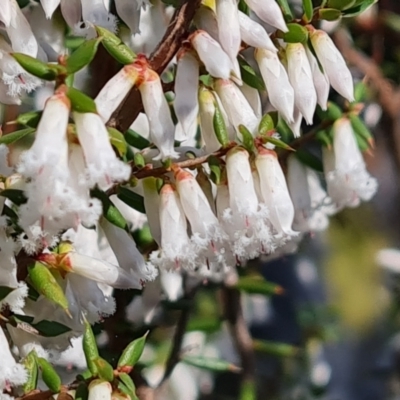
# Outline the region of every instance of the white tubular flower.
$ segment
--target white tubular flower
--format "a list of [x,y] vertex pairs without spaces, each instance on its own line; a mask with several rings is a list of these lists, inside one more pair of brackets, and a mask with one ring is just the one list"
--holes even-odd
[[179,140],[194,137],[197,130],[197,117],[199,109],[198,100],[199,76],[199,64],[195,56],[192,52],[184,50],[182,54],[178,54],[178,59],[174,90],[175,92],[174,109],[178,120],[177,131],[179,126],[183,133],[182,137],[175,137]]
[[139,286],[144,284],[144,282],[154,280],[157,275],[157,270],[149,263],[146,265],[145,261],[141,253],[139,252],[133,239],[126,231],[110,223],[103,217],[100,224],[117,259],[120,268],[131,274],[134,279],[136,279],[136,285]]
[[107,122],[111,116],[133,87],[137,81],[139,74],[137,69],[132,65],[126,65],[112,78],[105,85],[95,99],[97,110],[103,121]]
[[237,4],[236,0],[216,0],[216,12],[219,34],[219,43],[229,57],[233,64],[237,62],[237,56],[240,48],[241,40],[239,20]]
[[199,91],[200,121],[201,135],[205,145],[205,150],[207,153],[211,153],[219,149],[221,145],[217,139],[214,129],[213,119],[214,117],[216,107],[215,104],[216,101],[211,91],[205,87],[201,87]]
[[260,121],[262,117],[262,107],[260,93],[258,90],[253,87],[250,86],[245,83],[243,83],[243,85],[239,87],[241,91],[251,106],[256,116]]
[[112,398],[112,387],[110,383],[99,379],[96,379],[90,383],[88,388],[89,390],[88,400],[111,400]]
[[60,9],[61,7],[61,12],[68,26],[72,28],[81,21],[82,13],[82,8],[81,1],[79,0],[61,0]]
[[241,148],[235,148],[228,152],[226,159],[226,169],[228,181],[229,199],[229,208],[222,211],[226,203],[227,192],[221,187],[217,206],[219,215],[222,212],[223,225],[231,240],[232,249],[237,258],[241,261],[257,257],[259,254],[272,251],[273,247],[271,232],[266,220],[268,213],[265,207],[259,207],[259,203],[256,192],[249,160],[249,153],[245,150]]
[[272,26],[284,32],[289,31],[284,20],[282,12],[279,6],[275,0],[263,0],[265,1],[257,0],[247,0],[248,5],[260,19]]
[[41,0],[41,4],[45,12],[47,18],[50,20],[54,12],[60,4],[60,1],[62,0]]
[[343,57],[327,33],[321,30],[316,30],[310,33],[310,39],[318,58],[327,76],[332,87],[340,94],[350,102],[354,101],[354,89],[352,75]]
[[216,216],[213,212],[206,196],[193,175],[189,172],[178,168],[175,172],[175,177],[178,191],[182,207],[190,224],[192,235],[191,239],[194,245],[194,250],[205,273],[209,269],[211,273],[215,272],[224,271],[230,265],[234,264],[235,260],[229,252],[229,248],[228,237],[221,227]]
[[355,207],[359,205],[361,201],[369,201],[375,193],[377,189],[377,183],[376,179],[370,176],[367,170],[360,150],[358,147],[349,119],[345,118],[341,118],[334,123],[333,128],[334,137],[333,150],[324,149],[323,155],[324,171],[327,183],[328,194],[339,209],[345,207]]
[[3,22],[6,27],[9,27],[10,24],[12,19],[12,13],[13,9],[11,4],[12,0],[3,0],[2,4],[0,8],[0,21]]
[[115,3],[116,10],[120,18],[124,21],[134,35],[135,34],[140,33],[139,26],[141,10],[141,6],[142,0],[116,0]]
[[275,152],[263,148],[259,148],[259,153],[256,157],[255,162],[260,180],[260,188],[263,199],[268,208],[270,213],[269,218],[272,224],[279,235],[283,234],[294,237],[297,233],[292,230],[292,225],[295,212],[289,193],[284,175]]
[[10,40],[13,51],[23,53],[36,58],[38,51],[38,44],[33,34],[30,26],[27,20],[21,10],[16,0],[12,0],[10,6],[11,4],[11,13],[12,17],[9,26],[6,26],[6,31]]
[[291,85],[286,71],[284,67],[281,63],[276,53],[265,49],[256,49],[255,54],[255,58],[259,66],[261,74],[265,83],[271,105],[277,110],[288,123],[293,122],[294,102],[294,91]]
[[317,102],[317,96],[314,85],[312,72],[304,46],[300,43],[289,43],[286,48],[286,52],[288,63],[288,72],[290,83],[294,90],[295,105],[304,117],[306,121],[310,126],[313,122],[313,117]]
[[156,145],[160,152],[161,153],[155,158],[164,160],[168,158],[177,158],[178,156],[174,149],[174,134],[175,128],[172,119],[169,107],[164,95],[159,75],[150,69],[146,69],[144,81],[140,84],[139,88],[141,95],[144,109],[149,122],[150,130],[150,137],[153,143]]
[[226,112],[239,137],[241,137],[238,126],[242,124],[247,127],[248,130],[254,134],[258,131],[259,120],[246,98],[238,87],[230,80],[219,79],[215,81],[215,88]]
[[7,339],[2,328],[0,326],[0,355],[1,359],[0,368],[0,391],[2,391],[10,386],[17,386],[22,385],[27,381],[28,375],[23,365],[17,363],[11,353]]
[[322,110],[326,110],[327,108],[328,97],[329,97],[330,86],[328,78],[325,72],[321,71],[321,70],[315,57],[306,45],[306,51],[309,63],[311,68],[314,85],[316,91],[317,97],[317,101]]
[[195,15],[194,20],[196,27],[200,30],[206,31],[214,40],[219,41],[219,32],[217,18],[213,10],[207,6],[201,5],[198,9]]
[[[295,138],[297,138],[301,136],[301,124],[303,117],[299,110],[295,107],[294,112],[294,118],[293,122],[287,124],[292,131]],[[268,149],[268,144],[267,147]]]
[[211,37],[207,32],[198,29],[190,38],[191,43],[198,55],[200,59],[204,64],[206,69],[210,74],[212,76],[216,78],[229,79],[233,67],[232,62],[228,55],[224,51],[218,42]]
[[[110,13],[107,9],[103,0],[81,0],[82,8],[82,15],[83,21],[87,22],[91,24],[101,26],[115,33],[117,26],[116,21],[116,17]],[[77,25],[76,29],[76,33],[86,34],[89,37],[95,35],[95,30],[91,26],[87,26],[83,28]]]
[[99,115],[92,113],[82,113],[74,112],[73,115],[76,125],[78,137],[84,153],[89,181],[90,186],[98,184],[100,188],[105,190],[111,186],[113,182],[120,182],[128,179],[130,175],[130,167],[118,159],[111,145],[107,129]]
[[162,235],[161,238],[161,248],[160,252],[156,251],[151,254],[150,259],[153,263],[161,269],[170,270],[177,270],[181,269],[192,270],[195,268],[195,262],[196,256],[192,249],[192,246],[187,231],[187,224],[184,212],[176,190],[171,184],[165,184],[162,189],[160,194],[161,198],[160,205],[160,222]]
[[252,19],[243,12],[239,11],[239,19],[241,40],[246,43],[250,46],[256,48],[262,48],[274,52],[278,51],[264,28],[258,23]]
[[158,245],[161,245],[161,231],[159,209],[160,211],[160,197],[158,193],[157,186],[157,179],[153,177],[149,177],[142,180],[143,190],[144,204],[148,221],[149,226],[152,236]]

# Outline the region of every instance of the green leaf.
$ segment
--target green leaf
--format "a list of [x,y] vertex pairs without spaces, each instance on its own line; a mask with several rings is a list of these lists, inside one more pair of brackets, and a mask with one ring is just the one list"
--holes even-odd
[[303,43],[307,42],[309,34],[308,30],[303,26],[296,23],[289,23],[288,25],[287,23],[288,31],[289,32],[285,32],[282,36],[283,36],[283,40],[287,43]]
[[91,190],[92,197],[96,197],[102,202],[103,210],[103,216],[110,222],[116,226],[126,230],[128,225],[125,219],[121,213],[118,209],[112,202],[109,198],[106,193],[97,188]]
[[305,20],[306,22],[310,22],[312,20],[313,16],[314,7],[313,6],[312,0],[302,0],[304,13]]
[[146,164],[145,160],[143,156],[140,152],[134,154],[134,163],[137,168],[143,168]]
[[56,67],[45,63],[37,59],[25,54],[21,53],[10,53],[14,58],[25,70],[31,74],[44,80],[52,81],[56,79],[58,75],[58,71]]
[[290,151],[296,151],[286,143],[281,140],[271,136],[266,135],[262,135],[261,137],[263,142],[266,143],[270,143],[279,148],[281,148]]
[[82,44],[67,58],[66,65],[67,70],[68,74],[73,74],[80,70],[90,63],[93,59],[97,51],[99,43],[101,42],[102,38],[94,38],[96,39],[87,40]]
[[277,1],[281,8],[285,19],[287,22],[293,20],[293,15],[287,0],[277,0]]
[[68,307],[68,300],[65,295],[63,290],[56,280],[55,278],[48,268],[39,262],[37,262],[32,266],[28,267],[28,273],[33,287],[41,294],[52,302],[58,305],[69,314]]
[[127,46],[114,34],[106,29],[99,26],[95,26],[98,36],[102,38],[102,44],[112,57],[116,59],[120,63],[125,65],[130,64],[134,62],[136,58],[136,54]]
[[113,368],[107,361],[100,357],[99,357],[92,361],[96,366],[97,370],[97,374],[99,378],[105,381],[112,382],[114,379],[114,370]]
[[24,394],[28,393],[35,389],[36,389],[37,385],[38,377],[38,367],[36,354],[34,350],[33,350],[28,353],[28,354],[24,359],[22,363],[24,366],[27,372],[27,379],[25,383],[22,388],[23,388],[23,390]]
[[271,131],[275,131],[275,123],[273,117],[269,114],[265,114],[262,118],[259,125],[258,130],[259,134],[262,134],[260,135],[266,134]]
[[208,164],[210,168],[210,172],[211,172],[210,176],[213,182],[218,185],[221,181],[222,170],[221,169],[221,163],[218,157],[213,156],[209,156],[207,160]]
[[135,131],[131,129],[129,129],[125,134],[124,136],[127,143],[132,146],[140,150],[150,147],[151,143],[150,142]]
[[355,84],[354,91],[355,103],[363,102],[364,101],[368,98],[369,92],[367,87],[364,82],[360,81]]
[[117,197],[132,208],[144,214],[145,214],[144,197],[134,192],[129,189],[123,187],[119,187]]
[[252,87],[258,90],[265,90],[265,85],[263,80],[254,70],[243,57],[238,57],[239,67],[240,65],[240,70],[243,82],[244,82],[251,87]]
[[124,350],[121,356],[118,361],[118,368],[122,368],[127,366],[132,368],[138,362],[143,352],[149,330],[141,337],[131,342]]
[[74,398],[76,399],[74,400],[88,400],[89,394],[88,387],[86,383],[84,382],[82,382],[78,387],[76,390]]
[[266,281],[262,276],[248,276],[246,277],[240,277],[236,285],[236,288],[244,292],[252,294],[260,294],[270,296],[268,295],[282,294],[283,292],[282,287],[274,283]]
[[71,107],[73,111],[81,113],[97,113],[97,109],[94,100],[79,90],[71,87],[68,87],[66,95],[71,102]]
[[128,374],[124,373],[119,373],[118,378],[121,381],[118,383],[118,387],[121,391],[129,396],[131,400],[139,400],[139,399],[136,394],[136,388],[132,379]]
[[27,199],[24,191],[17,189],[5,189],[0,192],[0,196],[4,197],[8,199],[18,206],[26,203]]
[[324,20],[331,21],[335,21],[341,18],[342,16],[342,12],[339,10],[332,8],[323,8],[325,9],[320,9],[318,13],[319,17],[319,19]]
[[224,372],[228,371],[238,373],[241,369],[233,364],[218,358],[211,358],[200,356],[182,356],[181,361],[189,365],[202,369],[215,372]]
[[0,301],[1,301],[6,298],[9,294],[15,290],[15,288],[12,288],[4,286],[0,286]]
[[257,394],[256,385],[254,381],[253,380],[249,381],[248,380],[244,380],[241,384],[239,398],[239,400],[257,400]]
[[247,15],[251,14],[250,13],[250,9],[246,3],[245,0],[239,0],[238,7],[239,10]]
[[340,118],[342,117],[343,113],[342,109],[335,103],[330,101],[329,100],[327,110],[323,111],[318,105],[317,110],[317,114],[321,120],[326,121],[324,120],[331,121],[335,121]]
[[326,130],[321,130],[316,133],[315,138],[317,140],[322,143],[325,147],[329,147],[331,146],[333,142],[332,138],[333,138],[331,131],[331,129],[328,130],[324,129]]
[[19,6],[21,9],[27,6],[30,2],[30,0],[17,0],[17,2]]
[[60,391],[61,387],[61,379],[59,375],[57,373],[54,368],[46,359],[39,357],[37,359],[41,373],[42,379],[43,381],[46,385],[53,393],[57,393]]
[[304,149],[298,149],[295,154],[298,159],[304,164],[309,167],[319,172],[323,172],[323,165],[320,159],[318,158],[308,151]]
[[42,320],[36,324],[32,324],[33,327],[38,331],[41,336],[46,337],[55,337],[71,331],[72,329],[67,326],[60,323],[56,321],[44,320]]
[[89,322],[85,320],[84,323],[84,327],[85,327],[82,344],[83,344],[83,349],[88,368],[93,375],[97,375],[98,370],[96,365],[94,362],[99,356],[96,340]]
[[296,347],[289,344],[277,342],[268,341],[264,340],[253,340],[253,348],[255,351],[260,352],[279,357],[291,357],[299,354],[300,349]]
[[378,1],[379,0],[362,0],[364,1],[360,4],[355,6],[344,11],[343,12],[343,16],[346,17],[354,17],[360,14],[365,11]]
[[190,320],[186,328],[186,331],[190,332],[191,331],[201,331],[207,333],[213,333],[218,331],[221,327],[221,321],[218,319],[213,319],[208,316],[206,317],[197,317]]
[[229,143],[228,132],[225,121],[217,101],[214,101],[214,105],[215,109],[213,119],[213,125],[214,131],[219,142],[223,147],[227,145]]
[[366,143],[367,141],[367,148],[368,148],[370,144],[372,147],[374,142],[372,133],[362,120],[356,115],[350,113],[349,116],[350,121],[353,129],[356,136],[362,138]]
[[327,8],[331,8],[339,10],[343,10],[347,8],[352,7],[357,2],[354,0],[327,0],[326,6]]
[[250,131],[243,125],[239,125],[238,129],[242,136],[242,141],[243,145],[249,152],[253,152],[255,148],[254,142],[254,138]]
[[120,131],[116,129],[111,127],[107,127],[107,130],[109,134],[111,144],[116,148],[120,156],[122,156],[126,154],[127,150],[127,144],[125,140],[124,136]]
[[26,129],[19,130],[6,135],[0,137],[0,144],[4,144],[8,145],[17,141],[34,132],[35,132],[35,128],[24,128]]
[[36,128],[38,125],[42,115],[42,111],[32,111],[27,113],[19,114],[19,115],[16,120],[18,124],[24,125],[28,126],[32,128]]

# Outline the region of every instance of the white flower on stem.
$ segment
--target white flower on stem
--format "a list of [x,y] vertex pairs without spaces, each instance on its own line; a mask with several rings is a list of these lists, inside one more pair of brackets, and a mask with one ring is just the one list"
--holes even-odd
[[276,153],[260,146],[259,153],[256,157],[255,162],[260,180],[260,188],[263,199],[270,213],[269,218],[272,224],[279,235],[294,236],[298,234],[292,230],[292,225],[295,212],[289,193],[285,178]]
[[290,83],[294,90],[295,106],[302,114],[309,125],[313,124],[313,117],[317,102],[317,96],[314,85],[312,72],[304,46],[300,43],[289,43],[286,48],[286,52],[288,64],[288,72]]
[[178,154],[174,149],[174,137],[175,129],[168,104],[163,91],[159,75],[148,67],[145,72],[144,80],[139,87],[141,94],[144,109],[149,122],[150,130],[150,140],[156,145],[160,152],[161,153],[155,158],[164,160],[168,158],[177,158]]
[[230,121],[234,127],[239,137],[241,137],[239,130],[239,125],[243,125],[247,127],[251,133],[256,134],[259,124],[259,120],[246,98],[238,87],[233,82],[228,79],[217,79],[214,85],[217,93],[227,114]]
[[198,101],[199,75],[199,64],[195,55],[190,51],[183,50],[177,57],[178,59],[174,90],[175,94],[174,107],[175,113],[178,120],[177,131],[178,133],[178,129],[182,130],[183,135],[176,134],[176,139],[180,140],[194,137],[197,130],[197,117],[199,108]]
[[213,212],[206,196],[193,175],[189,172],[179,168],[175,170],[175,176],[177,188],[181,202],[182,207],[191,227],[192,234],[191,239],[194,247],[194,251],[197,256],[200,267],[199,274],[205,274],[210,273],[212,278],[213,272],[223,272],[231,265],[235,263],[235,259],[230,252],[229,246],[228,237],[222,229],[216,216]]
[[262,20],[272,26],[284,32],[289,31],[284,20],[282,12],[279,6],[275,0],[247,0],[247,4],[256,15]]
[[307,55],[311,68],[314,85],[316,91],[317,97],[317,101],[322,110],[327,110],[327,104],[329,95],[330,87],[329,80],[325,72],[326,71],[321,71],[317,60],[310,50],[309,50],[308,46],[305,46]]
[[[255,187],[249,159],[249,153],[245,150],[241,148],[234,148],[228,152],[226,159],[226,169],[228,182],[229,200],[229,208],[224,210],[222,215],[223,225],[231,240],[233,252],[239,260],[251,259],[256,257],[262,253],[268,253],[274,250],[274,246],[269,224],[267,220],[268,214],[266,207],[260,206]],[[218,199],[217,208],[222,208],[226,200],[227,194],[226,189],[223,193],[219,193],[219,197],[224,194],[224,199]],[[218,211],[219,215],[222,213]]]
[[153,177],[149,177],[142,180],[144,203],[146,213],[151,234],[154,239],[159,246],[161,243],[161,237],[160,214],[160,196],[157,189],[157,179]]
[[[108,11],[103,0],[81,0],[82,8],[82,18],[84,22],[94,25],[97,25],[105,28],[113,32],[116,32],[117,24],[116,17]],[[94,29],[90,26],[87,26],[81,29],[79,26],[75,29],[77,33],[85,34],[90,36],[95,35]]]
[[4,333],[3,328],[0,327],[0,355],[1,359],[0,368],[0,389],[1,393],[4,389],[9,389],[13,386],[18,386],[24,384],[28,378],[27,372],[23,365],[16,363],[9,346],[8,341]]
[[82,113],[74,112],[73,115],[76,125],[78,137],[84,153],[88,176],[89,181],[89,185],[93,186],[96,184],[102,189],[106,190],[111,186],[113,182],[120,182],[128,179],[130,175],[130,167],[118,159],[111,145],[107,129],[99,115],[92,113]]
[[277,52],[277,50],[265,29],[258,23],[252,19],[243,12],[239,11],[239,19],[241,40],[250,46],[256,48],[261,48],[266,49],[273,52]]
[[350,71],[343,57],[327,33],[321,30],[315,30],[310,33],[310,40],[318,58],[327,76],[332,87],[340,94],[350,102],[354,101],[354,92],[353,79]]
[[161,250],[151,253],[150,260],[161,269],[170,270],[178,270],[180,269],[193,270],[195,266],[196,255],[193,251],[190,239],[187,233],[187,223],[183,209],[176,189],[170,184],[165,184],[161,190],[160,194],[161,198],[160,203],[160,222],[162,235],[161,236]]
[[[297,138],[301,136],[301,125],[303,117],[303,116],[297,108],[298,107],[295,107],[294,112],[294,118],[293,122],[288,123],[289,128],[290,128],[293,133],[294,137]],[[270,148],[270,144],[267,144],[266,148]]]
[[68,26],[72,28],[81,21],[82,13],[82,9],[81,0],[61,0],[60,9],[61,7],[61,12]]
[[111,400],[112,398],[112,387],[110,383],[99,379],[95,379],[90,383],[88,388],[89,390],[88,400]]
[[124,21],[134,35],[135,34],[140,33],[139,27],[141,11],[141,7],[142,3],[147,3],[146,1],[140,0],[116,0],[115,3],[116,10],[120,18]]
[[289,81],[289,78],[285,69],[281,63],[276,53],[269,50],[261,49],[256,49],[255,54],[255,58],[259,66],[261,74],[265,83],[271,105],[277,110],[288,123],[293,122],[294,102],[294,91]]
[[219,41],[219,32],[217,18],[215,13],[210,7],[201,4],[196,13],[194,18],[194,22],[196,26],[199,30],[206,31],[214,40]]
[[157,270],[149,263],[146,265],[144,258],[137,248],[133,238],[124,230],[112,224],[104,218],[101,219],[100,225],[103,230],[112,249],[118,261],[119,267],[128,272],[136,279],[138,286],[144,284],[144,282],[154,280],[157,275]]
[[244,84],[240,86],[240,89],[243,94],[252,108],[257,118],[261,120],[262,116],[262,107],[260,93],[258,90],[253,87],[250,86],[245,83],[242,83]]
[[96,107],[99,114],[104,122],[107,122],[111,116],[133,87],[137,81],[139,74],[138,69],[133,65],[126,65],[112,78],[105,85],[95,99]]
[[10,24],[12,19],[13,9],[12,4],[12,0],[3,0],[3,1],[0,8],[0,21],[3,22],[7,28]]
[[13,51],[26,54],[33,57],[36,57],[38,52],[38,44],[33,34],[30,26],[26,18],[20,8],[16,0],[11,0],[10,7],[11,5],[11,20],[9,26],[6,26],[6,31],[8,36],[10,40]]
[[41,4],[45,12],[47,18],[50,19],[51,19],[53,14],[59,5],[61,0],[41,0]]
[[334,141],[333,144],[333,150],[325,148],[323,150],[323,158],[325,178],[326,178],[328,194],[339,209],[345,207],[355,207],[359,205],[361,201],[369,201],[375,193],[377,189],[377,183],[376,179],[370,176],[367,170],[363,157],[359,148],[349,119],[345,118],[341,118],[334,123],[333,128]]
[[199,30],[192,34],[189,39],[193,47],[196,51],[200,59],[204,64],[206,69],[210,74],[212,76],[216,78],[228,79],[230,76],[233,68],[232,61],[222,48],[219,43],[210,36],[206,31]]

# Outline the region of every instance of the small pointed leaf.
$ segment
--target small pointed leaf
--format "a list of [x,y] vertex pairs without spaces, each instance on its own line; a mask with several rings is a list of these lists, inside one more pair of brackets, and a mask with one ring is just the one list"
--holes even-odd
[[118,361],[118,366],[119,368],[128,366],[132,367],[137,363],[141,356],[145,346],[147,336],[149,332],[146,332],[143,336],[133,341],[126,347]]

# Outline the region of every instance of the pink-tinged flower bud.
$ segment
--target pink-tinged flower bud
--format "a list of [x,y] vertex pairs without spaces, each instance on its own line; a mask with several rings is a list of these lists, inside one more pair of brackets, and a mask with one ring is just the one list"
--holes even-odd
[[273,52],[277,52],[277,50],[269,36],[264,28],[258,23],[252,19],[243,12],[239,11],[239,20],[240,28],[241,40],[250,46],[256,48],[261,48],[269,50]]
[[345,98],[350,101],[354,101],[354,91],[352,75],[343,57],[327,33],[321,30],[316,30],[310,33],[310,39],[318,58],[327,76],[332,87]]
[[60,1],[62,0],[41,0],[41,4],[45,13],[47,18],[50,20],[54,12],[60,4]]
[[6,27],[9,27],[10,24],[12,19],[12,6],[11,4],[12,0],[3,0],[3,1],[0,8],[0,21],[3,22]]
[[0,368],[0,390],[2,391],[10,386],[17,386],[21,385],[25,383],[28,377],[26,369],[21,364],[17,364],[10,350],[7,338],[6,337],[2,328],[0,326],[0,355],[1,359]]
[[375,193],[377,189],[377,182],[374,178],[370,176],[366,168],[361,152],[359,148],[349,119],[345,118],[341,118],[335,122],[333,129],[334,139],[333,150],[324,149],[323,153],[324,171],[327,184],[328,194],[339,209],[345,207],[355,207],[359,205],[361,201],[369,201]]
[[73,28],[73,27],[81,21],[82,14],[82,10],[81,1],[79,0],[61,0],[61,11],[64,18],[69,27]]
[[325,72],[321,71],[321,70],[315,57],[306,45],[306,51],[309,62],[311,67],[312,75],[317,96],[317,101],[322,110],[326,110],[327,108],[328,97],[329,97],[330,86],[328,78]]
[[234,127],[239,137],[241,137],[239,130],[239,125],[243,125],[247,127],[252,134],[256,134],[258,128],[259,120],[248,101],[241,91],[232,81],[228,80],[219,79],[215,81],[215,89],[219,97],[231,123]]
[[197,30],[190,38],[191,43],[198,55],[200,59],[204,64],[206,69],[210,74],[212,76],[216,78],[229,79],[233,66],[230,58],[224,51],[218,42],[213,39],[206,31]]
[[291,200],[284,175],[275,152],[273,151],[260,148],[255,161],[260,180],[260,188],[263,199],[270,213],[269,218],[271,222],[278,234],[283,234],[294,237],[297,233],[292,230],[292,225],[295,214],[293,204]]
[[120,182],[128,179],[130,175],[130,167],[118,159],[111,145],[108,132],[104,124],[99,115],[92,113],[82,113],[74,112],[73,115],[76,125],[78,137],[84,153],[87,169],[89,184],[92,187],[97,184],[101,189],[105,190],[109,188],[113,182]]
[[246,2],[251,9],[260,19],[272,26],[284,32],[289,31],[284,20],[282,12],[279,6],[275,0],[262,0],[264,1],[256,0],[247,0]]
[[174,109],[178,120],[177,131],[182,130],[182,135],[176,134],[176,139],[181,140],[194,137],[197,130],[197,117],[199,109],[198,100],[199,76],[199,64],[194,54],[188,51],[185,51],[178,56],[177,68],[174,88],[175,92]]
[[10,4],[11,8],[11,20],[10,25],[6,27],[6,31],[8,36],[10,40],[13,51],[26,54],[33,57],[36,57],[38,52],[38,44],[33,33],[29,24],[26,18],[22,12],[16,0],[12,0]]
[[175,128],[172,119],[169,107],[164,95],[159,75],[150,69],[147,69],[145,73],[145,78],[139,87],[141,94],[144,109],[149,122],[150,130],[150,140],[156,145],[160,152],[160,154],[154,159],[160,159],[164,160],[168,158],[177,158],[178,154],[174,149],[174,134]]
[[110,383],[99,379],[96,379],[89,384],[89,393],[88,400],[112,400],[112,387]]
[[141,11],[141,6],[142,0],[116,0],[115,3],[116,10],[120,18],[124,21],[134,35],[135,34],[140,33],[139,27]]
[[313,117],[317,102],[317,96],[314,85],[311,68],[307,56],[304,46],[300,43],[289,43],[286,48],[286,52],[288,63],[288,72],[290,83],[294,90],[295,105],[304,117],[306,121],[310,126],[313,122]]
[[290,84],[287,73],[284,67],[281,63],[276,53],[263,49],[256,49],[255,53],[255,57],[260,69],[261,74],[265,83],[271,105],[277,110],[288,123],[293,122],[294,102],[294,92],[293,88]]
[[161,243],[161,248],[160,252],[156,251],[151,254],[150,259],[152,263],[161,269],[170,270],[177,270],[181,269],[192,270],[195,268],[196,255],[193,250],[187,231],[187,224],[184,212],[176,189],[171,184],[165,184],[161,190],[160,195],[161,196],[160,207]]
[[139,76],[138,70],[132,65],[126,65],[112,78],[105,85],[95,99],[97,110],[103,121],[107,122],[111,116],[133,87],[137,81]]
[[154,280],[157,275],[157,270],[149,263],[146,265],[145,261],[141,253],[139,252],[133,239],[126,231],[110,223],[103,217],[100,224],[117,259],[120,268],[129,273],[135,281],[135,285],[139,287],[145,282]]

